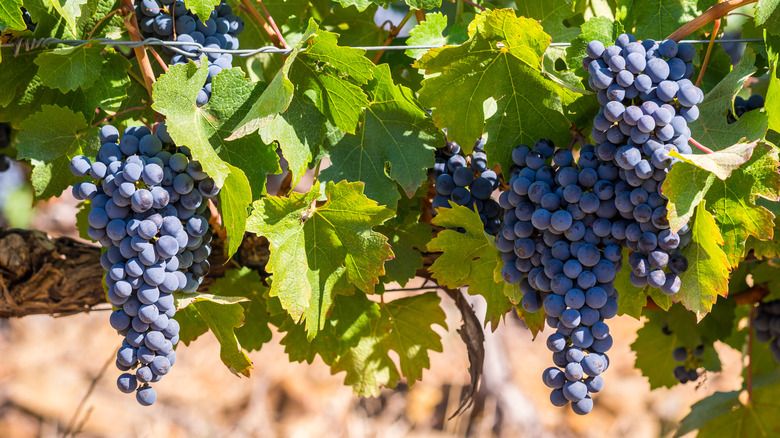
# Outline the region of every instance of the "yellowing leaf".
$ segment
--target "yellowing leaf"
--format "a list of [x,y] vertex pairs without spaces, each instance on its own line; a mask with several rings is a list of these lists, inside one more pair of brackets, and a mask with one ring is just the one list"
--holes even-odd
[[732,171],[749,160],[757,144],[757,141],[747,143],[739,143],[722,150],[707,154],[682,154],[672,151],[670,155],[712,173],[722,180],[726,179],[730,176]]

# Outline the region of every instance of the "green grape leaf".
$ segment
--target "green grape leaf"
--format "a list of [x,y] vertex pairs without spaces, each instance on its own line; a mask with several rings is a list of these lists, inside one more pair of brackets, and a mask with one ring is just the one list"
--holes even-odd
[[[540,21],[545,33],[549,34],[554,42],[566,42],[570,41],[579,35],[580,31],[575,19],[575,15],[581,15],[574,12],[572,4],[564,0],[549,0],[545,1],[533,0],[517,0],[515,8],[520,16],[532,18]],[[569,20],[574,21],[569,24]]]
[[188,9],[194,14],[200,17],[209,17],[212,12],[217,5],[219,5],[221,0],[187,0],[186,4]]
[[768,119],[768,128],[776,132],[780,133],[780,80],[778,80],[778,70],[780,67],[780,36],[771,37],[766,33],[765,37],[770,66],[770,79],[766,94],[765,105],[765,109]]
[[255,202],[254,209],[247,222],[247,230],[266,237],[270,243],[271,254],[266,271],[275,275],[269,296],[278,296],[284,308],[297,321],[304,317],[309,338],[313,338],[323,327],[335,293],[351,294],[354,287],[366,293],[373,293],[380,276],[384,275],[384,261],[394,256],[386,237],[372,231],[373,227],[381,224],[394,215],[392,211],[365,197],[362,183],[327,183],[324,191],[327,201],[321,206],[312,205],[320,196],[320,187],[317,183],[308,194],[291,193],[289,198],[267,197]]
[[705,199],[710,210],[715,213],[715,219],[725,243],[723,247],[732,268],[736,266],[745,254],[747,238],[752,236],[760,240],[771,241],[773,238],[774,214],[756,203],[757,196],[763,196],[773,199],[780,197],[780,174],[778,170],[777,149],[766,143],[762,143],[756,149],[750,162],[733,172],[727,180],[715,180],[706,195]]
[[230,371],[237,375],[250,376],[252,366],[252,362],[242,348],[236,336],[235,329],[244,324],[244,310],[241,304],[220,304],[209,301],[199,301],[192,304],[202,319],[220,343],[220,358]]
[[0,3],[0,33],[9,30],[21,31],[26,29],[26,25],[22,17],[21,8],[22,4],[22,0],[7,0]]
[[228,259],[234,255],[238,249],[243,239],[246,228],[246,222],[248,214],[248,209],[252,201],[252,192],[249,181],[242,170],[229,165],[230,171],[219,194],[220,204],[220,211],[222,219],[226,232],[227,244],[225,250]]
[[354,133],[362,111],[369,103],[360,87],[372,79],[373,65],[364,55],[364,50],[342,47],[337,45],[337,34],[318,29],[316,22],[312,19],[299,46],[305,47],[298,54],[290,66],[289,78],[295,85],[295,92],[305,94],[312,99],[319,110],[334,124],[344,132]]
[[500,274],[503,263],[499,252],[493,244],[493,238],[485,233],[483,224],[478,214],[469,208],[451,203],[452,209],[440,208],[432,223],[441,227],[460,228],[466,229],[464,234],[452,229],[441,231],[428,245],[428,251],[443,252],[428,269],[440,285],[454,289],[469,284],[468,292],[472,295],[482,295],[487,302],[486,325],[489,321],[495,330],[503,317],[513,306],[508,297],[514,295],[514,291],[517,287],[503,281]]
[[705,195],[716,179],[715,175],[688,162],[680,161],[672,166],[662,186],[662,192],[669,200],[667,206],[667,217],[672,232],[677,232],[687,223],[693,215],[698,204],[703,200]]
[[69,109],[57,106],[44,105],[41,111],[32,115],[22,122],[22,131],[18,137],[18,159],[30,159],[33,165],[31,180],[38,200],[60,195],[65,188],[82,180],[72,174],[69,169],[70,158],[82,154],[93,158],[99,149],[97,128],[90,128],[81,113],[75,113]]
[[89,226],[88,219],[88,215],[91,210],[90,201],[84,201],[80,203],[78,211],[76,215],[76,226],[79,233],[79,237],[83,239],[88,241],[92,241],[92,238],[88,235],[87,230]]
[[325,137],[324,124],[325,118],[313,104],[295,95],[284,113],[278,115],[267,125],[259,129],[259,133],[264,143],[269,144],[275,141],[279,144],[283,155],[288,163],[288,168],[293,175],[291,186],[295,186],[306,171],[316,152],[317,146],[322,143]]
[[420,221],[420,206],[421,198],[415,197],[411,199],[402,198],[398,205],[396,215],[382,225],[375,228],[375,231],[385,235],[388,239],[395,257],[385,263],[386,274],[380,278],[380,284],[385,284],[397,281],[403,288],[407,282],[415,277],[417,270],[423,268],[424,264],[420,251],[424,250],[432,236],[430,225]]
[[[438,325],[446,329],[445,315],[440,306],[440,298],[433,292],[423,294],[399,299],[379,304],[380,317],[369,320],[368,324],[363,326],[354,334],[358,340],[357,345],[338,357],[331,367],[332,373],[346,372],[345,383],[352,386],[355,393],[362,396],[378,396],[381,387],[394,388],[403,375],[410,386],[422,377],[422,371],[430,366],[428,350],[442,352],[441,337],[432,329],[431,325]],[[400,371],[389,355],[390,351],[396,352],[399,359]]]
[[104,46],[96,45],[82,45],[77,47],[57,49],[41,53],[34,62],[39,68],[38,73],[45,86],[58,89],[63,92],[73,91],[79,88],[87,89],[100,77],[102,68],[105,60],[101,55]]
[[780,0],[759,0],[755,9],[755,22],[757,26],[764,27],[769,32],[776,35],[780,35]]
[[209,331],[209,327],[197,311],[194,306],[189,306],[177,311],[174,318],[179,323],[180,327],[179,335],[180,337],[180,342],[185,345],[189,345],[200,336]]
[[194,303],[206,301],[218,304],[225,305],[239,303],[247,300],[246,298],[239,296],[230,296],[207,293],[194,292],[192,293],[174,293],[174,299],[176,310],[181,310]]
[[30,81],[35,77],[37,70],[37,66],[31,62],[42,52],[39,50],[27,52],[22,50],[17,56],[13,56],[13,48],[4,48],[0,48],[2,63],[4,86],[0,88],[0,107],[6,107],[15,99],[17,95],[25,89]]
[[333,181],[363,181],[366,185],[366,196],[393,209],[399,197],[396,181],[410,198],[427,177],[427,171],[435,162],[433,151],[445,142],[443,135],[433,124],[423,109],[416,103],[411,90],[394,84],[387,63],[374,68],[373,79],[367,86],[370,96],[370,102],[367,106],[358,132],[354,135],[347,135],[330,150],[331,166],[321,172],[321,179]]
[[[651,389],[663,387],[671,388],[679,383],[673,373],[673,369],[680,364],[674,361],[672,354],[673,350],[680,345],[677,332],[673,331],[671,335],[666,335],[663,330],[663,325],[651,317],[637,332],[637,338],[630,346],[636,357],[634,366],[647,378]],[[646,311],[646,315],[653,315],[660,311]]]
[[516,309],[518,315],[525,323],[532,335],[532,339],[535,340],[539,333],[543,331],[546,325],[546,315],[543,309],[533,313],[527,312],[522,306],[518,306]]
[[681,421],[679,430],[675,433],[675,437],[680,437],[698,429],[697,437],[702,438],[718,437],[739,438],[750,438],[775,436],[780,428],[780,406],[776,403],[777,393],[780,389],[780,384],[771,379],[765,379],[766,383],[759,381],[753,384],[750,404],[743,404],[740,400],[741,391],[721,392],[716,392],[692,405],[690,413]]
[[750,159],[757,144],[754,140],[753,142],[736,144],[725,149],[708,154],[682,154],[672,151],[671,155],[688,163],[712,173],[720,179],[725,180],[730,176],[732,171],[746,162]]
[[516,17],[515,12],[508,9],[481,12],[469,27],[469,40],[460,46],[432,49],[413,65],[429,75],[422,83],[419,100],[425,107],[432,108],[434,121],[438,127],[447,128],[448,138],[464,146],[473,145],[486,129],[488,136],[485,149],[491,164],[500,163],[503,169],[511,167],[511,151],[519,143],[531,144],[541,137],[547,137],[560,146],[570,141],[569,123],[564,114],[560,93],[563,88],[541,73],[542,57],[550,42],[550,36],[544,33],[540,24],[532,19]]
[[[447,18],[440,12],[427,13],[425,21],[419,23],[409,32],[410,36],[406,39],[406,44],[410,46],[426,46],[455,45],[463,43],[466,39],[465,33],[457,32],[461,29],[456,25],[451,26],[446,37],[443,33],[447,27]],[[404,54],[418,61],[429,49],[407,49]]]
[[220,278],[210,287],[210,291],[220,295],[231,294],[238,294],[242,297],[245,297],[241,304],[244,309],[244,324],[234,330],[240,345],[248,351],[257,351],[267,342],[271,340],[272,334],[269,324],[271,319],[268,309],[268,288],[263,283],[258,273],[245,267],[239,270],[228,270],[224,277]]
[[265,191],[265,182],[267,173],[279,173],[278,156],[273,148],[262,143],[258,135],[254,134],[232,141],[225,140],[230,136],[251,105],[263,92],[265,85],[261,83],[254,83],[245,78],[243,72],[237,68],[223,71],[212,80],[212,97],[206,105],[198,108],[195,98],[205,82],[207,74],[206,62],[200,68],[192,62],[187,64],[173,66],[153,84],[154,110],[166,116],[169,133],[177,145],[189,147],[195,159],[201,163],[204,169],[220,186],[230,173],[230,165],[237,167],[245,173],[252,189],[252,199],[258,199]]
[[370,323],[380,318],[380,310],[378,304],[369,300],[365,294],[357,293],[349,296],[341,295],[335,295],[333,309],[323,329],[310,341],[307,337],[305,324],[297,324],[289,317],[280,325],[280,331],[286,335],[280,341],[291,361],[311,363],[318,354],[326,364],[331,365],[338,357],[357,345],[363,333],[367,330]]
[[687,309],[694,312],[700,321],[710,311],[718,296],[725,296],[728,291],[728,282],[730,267],[728,259],[722,248],[724,244],[723,238],[715,220],[710,212],[706,208],[706,201],[702,201],[696,208],[696,213],[691,224],[692,241],[683,250],[682,255],[687,258],[689,265],[687,271],[681,275],[682,284],[677,296]]
[[634,34],[639,37],[660,40],[665,38],[684,24],[699,16],[703,11],[714,4],[716,0],[643,0],[643,1],[630,1],[624,24],[628,30],[634,29]]
[[[745,245],[745,253],[752,251],[754,256],[759,259],[768,259],[780,257],[780,239],[773,238],[772,240],[760,240],[750,235]],[[773,213],[776,219],[780,214],[780,202],[772,201],[763,198],[759,198],[756,203]],[[780,229],[777,229],[780,225],[776,223],[773,232],[773,236],[780,236]]]
[[98,78],[84,90],[77,90],[76,93],[81,93],[85,95],[85,99],[89,102],[90,107],[97,108],[99,107],[107,112],[118,112],[121,106],[128,95],[127,91],[131,83],[128,71],[131,65],[129,61],[122,55],[114,52],[109,52],[105,55],[106,59]]
[[77,34],[77,20],[81,15],[81,6],[88,1],[86,0],[42,0],[52,7],[61,17],[67,24],[70,31],[75,35]]
[[767,129],[767,114],[760,111],[751,111],[744,114],[734,123],[726,124],[728,112],[733,110],[733,99],[736,94],[743,86],[749,77],[757,71],[755,65],[756,57],[755,52],[747,47],[739,62],[728,75],[721,80],[712,90],[705,95],[704,100],[699,106],[700,112],[699,119],[689,124],[692,138],[713,150],[720,150],[741,142],[745,139],[749,142],[763,137]]

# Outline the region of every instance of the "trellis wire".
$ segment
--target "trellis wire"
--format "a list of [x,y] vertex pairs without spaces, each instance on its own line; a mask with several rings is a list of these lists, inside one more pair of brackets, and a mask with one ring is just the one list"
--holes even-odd
[[[244,57],[253,56],[259,54],[278,54],[287,55],[291,53],[293,49],[286,49],[269,46],[253,49],[230,49],[208,48],[198,43],[161,40],[156,38],[148,38],[142,41],[125,41],[101,38],[90,40],[67,40],[55,38],[25,39],[21,38],[11,43],[2,43],[0,47],[14,47],[14,56],[18,55],[21,47],[28,51],[42,47],[60,44],[75,46],[86,44],[91,42],[111,46],[122,46],[132,48],[143,46],[164,46],[176,53],[195,58],[198,54],[223,53]],[[394,50],[426,50],[444,47],[440,45],[415,45],[411,46],[366,46],[350,47],[369,51]],[[744,43],[763,42],[763,39],[757,38],[755,39],[717,39],[713,42],[722,43]],[[711,40],[684,40],[680,42],[686,42],[694,44],[708,44]],[[551,43],[549,47],[567,47],[572,43],[562,42],[560,43]],[[195,52],[183,50],[182,46],[195,47]]]

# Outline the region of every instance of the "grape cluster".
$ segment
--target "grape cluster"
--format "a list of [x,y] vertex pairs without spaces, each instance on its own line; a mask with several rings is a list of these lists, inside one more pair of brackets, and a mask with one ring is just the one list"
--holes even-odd
[[770,349],[776,361],[780,363],[780,300],[765,302],[760,302],[757,308],[756,314],[752,322],[755,332],[756,340],[763,343],[769,342]]
[[[7,149],[10,145],[11,125],[7,123],[0,123],[0,151]],[[10,168],[12,159],[3,153],[0,153],[0,172],[5,172]]]
[[689,154],[690,130],[686,124],[698,119],[699,111],[697,105],[703,101],[703,92],[690,81],[694,71],[691,62],[696,52],[690,43],[677,44],[674,40],[637,42],[630,34],[621,34],[615,44],[605,47],[600,41],[591,41],[587,46],[587,56],[582,63],[589,73],[589,86],[596,91],[601,108],[594,119],[593,138],[598,144],[595,149],[598,159],[607,162],[611,161],[619,167],[619,178],[628,184],[616,189],[615,205],[621,217],[631,222],[626,228],[624,245],[633,251],[628,261],[631,268],[630,281],[637,287],[651,286],[671,295],[679,291],[681,281],[679,276],[687,269],[688,262],[679,251],[690,239],[688,224],[677,233],[671,231],[667,219],[667,200],[660,189],[668,171],[675,160],[669,155],[670,151]]
[[492,192],[498,188],[499,180],[495,172],[487,168],[487,159],[484,149],[484,140],[480,139],[475,145],[470,156],[465,157],[460,154],[461,148],[457,143],[448,142],[446,146],[437,150],[436,164],[429,174],[435,182],[436,195],[433,199],[434,214],[436,208],[450,208],[449,201],[477,210],[488,234],[494,235],[498,233],[501,227],[501,209],[498,203],[490,197]]
[[593,408],[591,394],[601,390],[604,383],[600,375],[610,365],[606,353],[614,343],[605,320],[616,316],[618,293],[612,284],[622,263],[621,240],[621,222],[613,219],[619,214],[614,206],[615,183],[618,179],[618,169],[612,162],[599,162],[592,145],[583,146],[576,164],[570,150],[556,149],[551,140],[541,139],[531,148],[521,145],[514,149],[509,190],[500,195],[499,204],[504,209],[502,230],[495,241],[505,263],[501,273],[506,282],[518,285],[523,293],[522,305],[529,312],[537,312],[543,307],[547,315],[547,324],[557,330],[547,339],[547,346],[552,352],[555,366],[544,370],[543,381],[552,391],[550,397],[554,405],[563,406],[571,402],[574,413],[585,415]]
[[[242,19],[234,15],[231,7],[223,0],[205,21],[200,20],[198,16],[190,12],[183,0],[136,0],[136,11],[142,32],[147,36],[151,36],[161,39],[200,44],[206,48],[235,50],[239,48],[239,40],[237,36],[243,31],[244,23]],[[200,107],[209,101],[211,94],[211,81],[220,71],[232,68],[232,55],[227,53],[208,53],[208,76],[204,86],[197,96],[197,103]],[[191,58],[173,51],[168,47],[163,47],[165,52],[172,55],[171,61],[173,65],[187,63]],[[183,45],[179,48],[188,52],[196,52],[196,46]],[[199,64],[200,60],[193,56],[194,61]]]
[[700,359],[704,352],[704,345],[700,345],[691,351],[685,347],[678,347],[673,350],[672,355],[674,361],[682,364],[675,367],[673,371],[675,378],[682,384],[695,381],[700,377],[697,367],[701,360]]
[[750,96],[747,100],[741,97],[737,96],[734,101],[734,114],[730,109],[727,117],[727,121],[729,124],[734,123],[746,112],[760,109],[764,107],[765,101],[763,96],[755,94]]
[[[191,160],[187,148],[176,148],[167,132],[165,124],[160,123],[154,135],[147,127],[127,128],[120,141],[119,131],[113,126],[104,126],[100,131],[101,146],[94,163],[84,156],[75,156],[70,163],[71,172],[78,177],[90,176],[91,180],[75,184],[73,194],[78,200],[89,200],[88,235],[108,249],[101,255],[100,263],[107,272],[105,278],[108,299],[116,309],[110,316],[110,324],[125,338],[118,352],[116,365],[123,373],[116,383],[123,393],[135,392],[138,403],[149,406],[156,400],[156,392],[149,384],[160,380],[177,360],[174,348],[179,339],[179,324],[173,317],[176,311],[173,295],[174,291],[195,292],[209,268],[211,233],[208,220],[209,211],[207,200],[219,194],[219,186],[202,170],[200,162]],[[134,374],[125,372],[135,368]]]

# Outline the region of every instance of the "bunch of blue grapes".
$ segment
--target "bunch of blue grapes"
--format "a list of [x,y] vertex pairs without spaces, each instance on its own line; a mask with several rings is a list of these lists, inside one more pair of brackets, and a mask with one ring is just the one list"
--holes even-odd
[[737,96],[734,101],[734,113],[730,109],[727,115],[727,121],[729,124],[734,123],[745,113],[750,111],[759,110],[764,107],[765,101],[764,97],[755,93],[747,99]]
[[630,281],[637,287],[651,286],[671,295],[679,291],[681,280],[679,276],[687,269],[688,264],[680,250],[690,239],[688,224],[676,233],[671,231],[667,218],[667,200],[660,189],[667,173],[675,159],[668,154],[672,151],[687,154],[691,153],[688,123],[696,120],[700,114],[697,105],[703,101],[703,92],[690,81],[694,71],[691,62],[695,54],[693,46],[687,43],[678,44],[673,40],[637,42],[631,34],[621,34],[614,45],[606,47],[599,41],[591,41],[587,47],[587,56],[582,63],[589,73],[589,84],[597,93],[601,107],[594,121],[592,136],[597,145],[595,151],[600,160],[616,164],[619,168],[619,178],[627,184],[616,189],[615,206],[622,217],[631,223],[626,227],[625,246],[633,251],[628,261],[631,268]]
[[487,167],[487,159],[484,149],[484,140],[480,138],[473,148],[470,156],[461,156],[461,148],[457,143],[448,142],[446,146],[437,150],[436,163],[430,173],[435,182],[436,195],[432,202],[434,213],[436,208],[450,208],[449,200],[475,210],[479,213],[486,232],[492,235],[497,234],[501,227],[501,209],[498,203],[491,198],[493,191],[498,188],[499,182],[497,174]]
[[767,302],[760,302],[757,308],[755,316],[752,322],[755,332],[756,340],[763,343],[769,343],[769,347],[776,361],[780,363],[780,299]]
[[547,339],[547,346],[552,352],[555,366],[543,371],[543,381],[552,390],[550,399],[555,406],[564,406],[570,403],[574,412],[581,415],[589,413],[593,407],[592,394],[601,390],[604,383],[601,375],[610,364],[606,354],[613,342],[606,320],[616,316],[618,293],[612,284],[622,263],[621,242],[623,231],[614,202],[615,184],[618,179],[618,169],[613,163],[598,161],[592,145],[583,146],[576,164],[570,150],[556,149],[551,140],[541,139],[530,148],[522,144],[513,150],[512,157],[515,164],[511,170],[510,189],[499,196],[499,203],[504,211],[502,229],[495,241],[505,263],[501,273],[507,283],[518,284],[523,294],[522,305],[529,312],[536,312],[543,308],[547,315],[547,324],[556,331]]
[[125,338],[117,354],[116,367],[125,373],[118,378],[117,384],[120,391],[127,393],[135,392],[138,403],[149,406],[156,400],[156,391],[150,384],[160,380],[177,360],[174,348],[179,339],[179,325],[175,318],[174,291],[195,292],[209,268],[211,232],[208,220],[208,200],[218,195],[220,189],[203,170],[199,162],[192,160],[186,148],[176,148],[164,124],[160,123],[154,135],[147,127],[127,128],[121,138],[117,129],[109,125],[100,129],[101,146],[94,162],[82,155],[71,159],[70,168],[74,175],[91,179],[74,185],[73,194],[77,199],[89,201],[88,235],[106,248],[99,260],[106,272],[105,279],[108,299],[115,308],[110,317],[110,325]]
[[[232,8],[223,0],[205,21],[190,12],[183,0],[136,0],[136,9],[139,25],[146,36],[151,36],[164,40],[174,40],[179,42],[198,43],[206,48],[235,50],[239,48],[239,40],[237,36],[245,29],[243,20],[233,14]],[[207,53],[208,65],[207,81],[197,97],[197,104],[202,107],[209,101],[211,94],[211,81],[220,71],[232,68],[232,55],[227,53]],[[190,58],[164,47],[167,53],[172,54],[171,63],[175,65],[185,63],[192,59],[197,63],[201,62],[197,56]],[[192,53],[196,53],[196,46],[183,45],[179,48]]]
[[700,375],[697,369],[704,351],[704,345],[698,345],[695,349],[691,350],[685,347],[678,347],[673,350],[672,355],[675,362],[681,363],[681,365],[676,366],[673,371],[674,376],[681,384],[697,381]]

